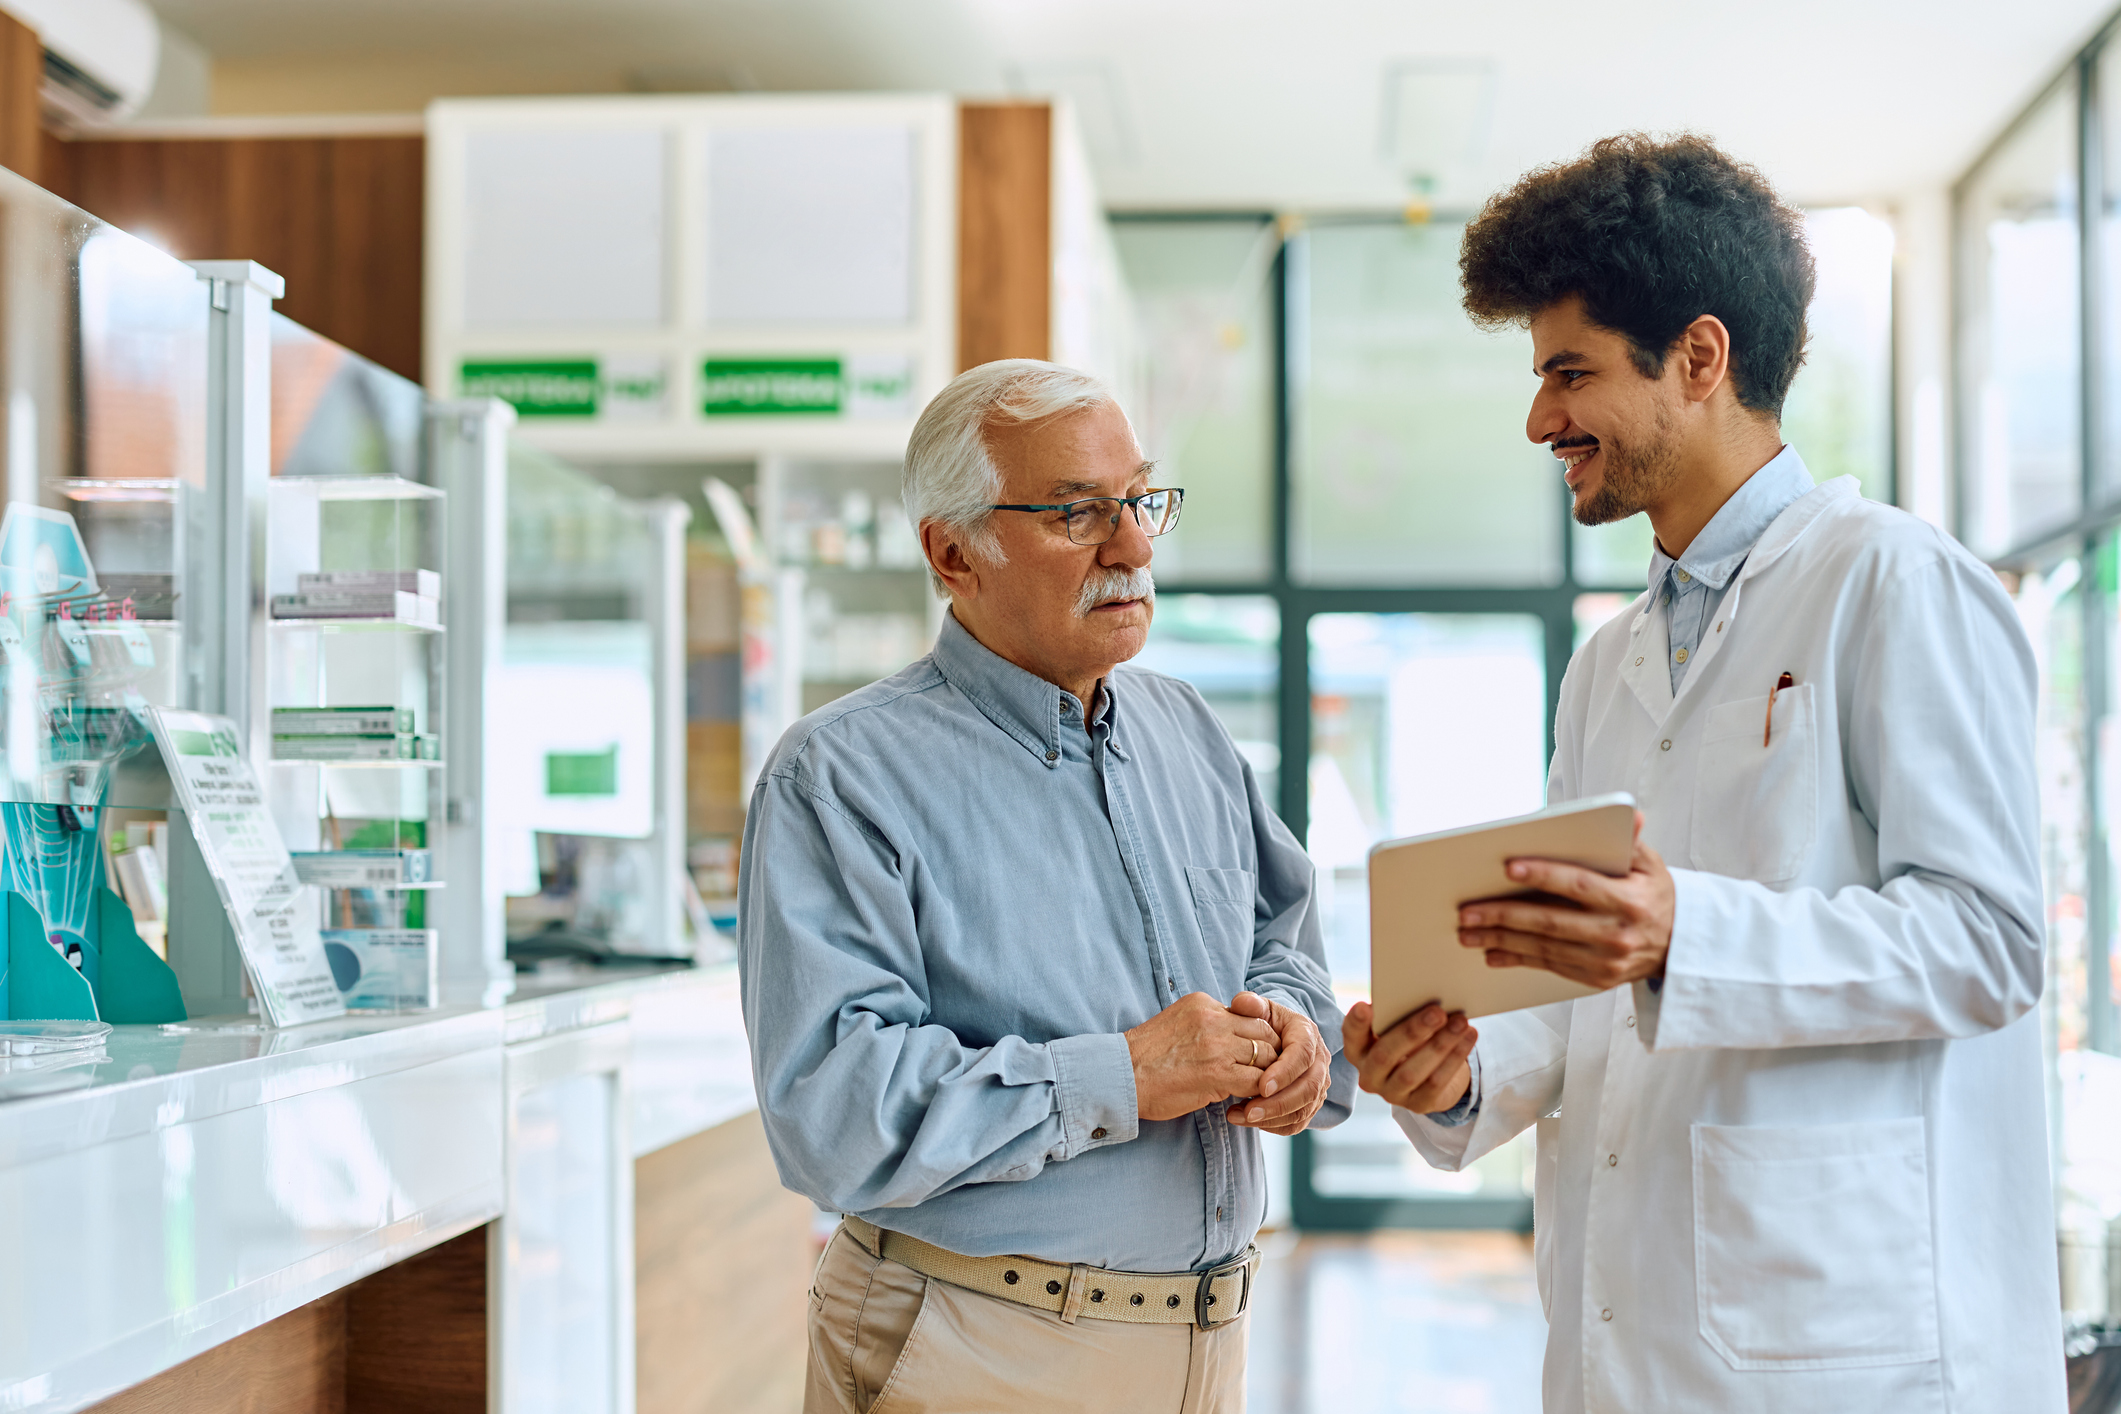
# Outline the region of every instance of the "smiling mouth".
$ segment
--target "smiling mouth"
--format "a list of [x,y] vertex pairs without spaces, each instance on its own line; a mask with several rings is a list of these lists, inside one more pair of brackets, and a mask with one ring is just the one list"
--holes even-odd
[[1563,465],[1565,482],[1573,488],[1575,484],[1578,468],[1598,452],[1599,448],[1596,443],[1586,446],[1576,446],[1564,448],[1554,448],[1554,454]]

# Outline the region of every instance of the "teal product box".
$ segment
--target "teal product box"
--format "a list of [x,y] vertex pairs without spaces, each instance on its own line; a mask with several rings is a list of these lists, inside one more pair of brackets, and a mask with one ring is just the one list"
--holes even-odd
[[408,707],[375,706],[371,707],[298,708],[274,708],[271,716],[275,735],[386,736],[415,731],[415,710]]
[[300,883],[335,889],[402,888],[425,884],[432,879],[432,856],[430,850],[377,848],[324,851],[294,851],[291,855]]
[[396,1011],[434,1007],[439,1001],[437,932],[429,929],[320,929],[326,957],[347,1008]]

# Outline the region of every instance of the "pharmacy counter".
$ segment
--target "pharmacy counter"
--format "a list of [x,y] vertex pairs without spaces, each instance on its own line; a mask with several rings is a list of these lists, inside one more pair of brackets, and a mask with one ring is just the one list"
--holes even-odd
[[[259,1328],[474,1229],[497,1233],[475,1317],[492,1329],[478,1376],[496,1392],[489,1406],[633,1410],[633,1160],[726,1126],[754,1108],[733,967],[540,980],[499,1009],[356,1017],[276,1031],[242,1019],[116,1028],[101,1056],[63,1070],[0,1072],[0,1412],[77,1410],[211,1350],[224,1362]],[[194,1407],[169,1397],[155,1407]]]

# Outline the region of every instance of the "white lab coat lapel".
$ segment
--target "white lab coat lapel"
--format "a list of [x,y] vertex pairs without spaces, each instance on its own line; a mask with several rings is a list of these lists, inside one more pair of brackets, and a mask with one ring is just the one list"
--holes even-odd
[[1658,596],[1654,592],[1644,600],[1645,606],[1630,627],[1634,651],[1623,663],[1622,678],[1655,723],[1661,725],[1670,713],[1674,700],[1671,685],[1669,622],[1667,616],[1657,612]]

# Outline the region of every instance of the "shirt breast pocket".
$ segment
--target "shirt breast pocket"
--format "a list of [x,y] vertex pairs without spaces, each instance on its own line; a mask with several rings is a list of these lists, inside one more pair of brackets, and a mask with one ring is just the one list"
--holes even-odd
[[1770,701],[1763,696],[1721,704],[1707,711],[1697,760],[1689,850],[1693,868],[1766,883],[1783,883],[1797,876],[1810,852],[1817,829],[1818,745],[1815,695],[1811,683],[1781,689],[1773,698],[1773,729],[1763,743]]
[[1203,942],[1211,956],[1226,956],[1234,952],[1242,972],[1243,962],[1251,956],[1257,893],[1256,876],[1249,870],[1187,866],[1185,872]]

